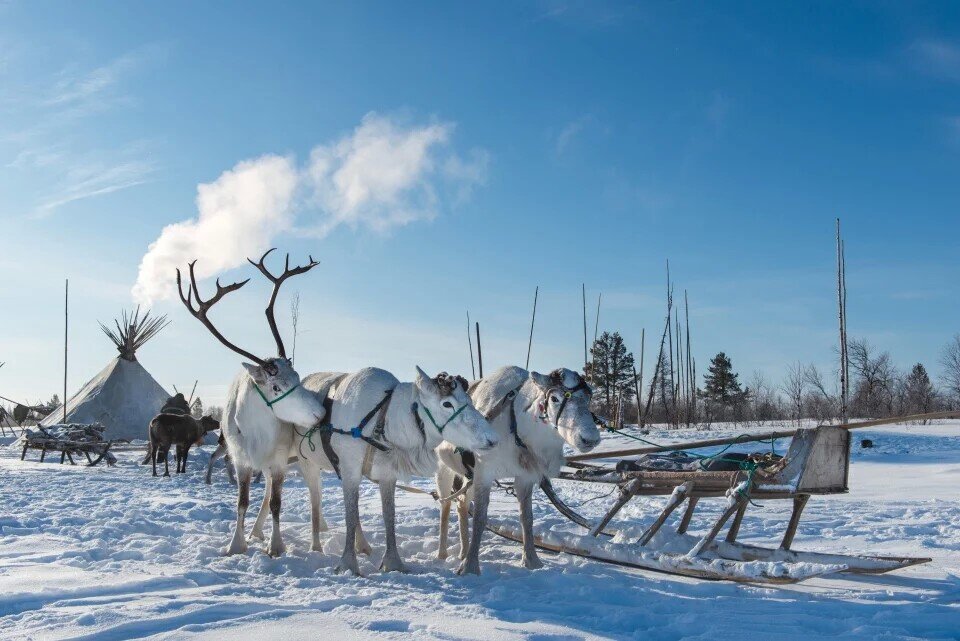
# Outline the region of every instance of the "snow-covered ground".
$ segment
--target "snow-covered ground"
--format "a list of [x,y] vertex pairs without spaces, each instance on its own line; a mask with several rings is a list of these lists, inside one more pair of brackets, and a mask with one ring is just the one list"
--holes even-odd
[[[438,507],[426,496],[400,493],[397,536],[413,573],[384,575],[376,572],[383,541],[378,496],[372,484],[364,485],[361,510],[375,556],[362,562],[363,579],[333,573],[342,544],[342,503],[335,477],[325,478],[325,512],[333,530],[325,534],[327,553],[309,552],[309,515],[306,489],[296,473],[287,483],[283,515],[288,554],[272,560],[254,545],[246,556],[222,557],[233,521],[235,494],[220,466],[211,487],[201,480],[210,448],[193,455],[188,475],[153,479],[148,466],[138,466],[141,452],[123,452],[116,468],[88,468],[37,462],[35,451],[22,463],[15,448],[0,448],[0,639],[277,639],[524,639],[535,641],[608,638],[683,639],[763,638],[960,639],[960,421],[930,426],[902,426],[856,431],[849,495],[815,498],[808,504],[794,548],[933,557],[933,563],[875,577],[832,576],[785,588],[698,581],[605,565],[580,558],[542,554],[547,567],[533,572],[519,568],[520,546],[487,534],[480,577],[456,577],[455,553],[445,562],[436,560]],[[789,502],[772,502],[746,512],[740,540],[771,544],[783,532]],[[590,516],[600,515],[610,501],[603,487],[560,482],[559,493]],[[633,500],[614,525],[640,533],[666,497]],[[578,531],[540,496],[536,500],[538,529]],[[740,432],[722,427],[706,432],[651,432],[646,438],[660,442]],[[497,495],[491,510],[497,517],[514,518],[514,499]],[[719,501],[705,501],[693,529],[719,510]],[[621,436],[607,436],[606,449],[627,448],[634,443]],[[874,450],[859,449],[861,438],[874,439]]]

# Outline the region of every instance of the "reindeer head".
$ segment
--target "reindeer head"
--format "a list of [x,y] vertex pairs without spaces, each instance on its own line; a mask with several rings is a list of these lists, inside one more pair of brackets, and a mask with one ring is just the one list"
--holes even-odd
[[564,368],[560,368],[545,376],[536,372],[530,372],[529,377],[539,389],[542,395],[539,410],[544,421],[556,428],[561,437],[572,447],[581,452],[588,452],[600,443],[600,433],[589,406],[592,392],[587,384],[577,372]]
[[278,349],[278,357],[263,359],[231,343],[220,333],[207,316],[209,309],[227,294],[244,286],[250,279],[223,287],[216,281],[216,294],[205,302],[200,296],[194,271],[196,261],[189,263],[189,281],[187,294],[183,293],[181,271],[177,269],[177,281],[180,298],[191,314],[199,320],[224,345],[253,363],[243,363],[254,391],[279,420],[307,428],[311,427],[322,421],[326,413],[319,398],[301,386],[299,376],[286,356],[285,350],[274,315],[274,305],[283,282],[290,277],[307,272],[318,264],[311,256],[308,265],[289,268],[289,253],[286,258],[284,272],[279,276],[274,276],[265,265],[265,259],[275,249],[270,249],[256,262],[248,259],[274,286],[265,314]]
[[460,376],[451,376],[444,372],[432,379],[421,368],[416,367],[417,374],[415,384],[419,398],[419,412],[425,414],[425,430],[435,429],[442,438],[456,446],[472,451],[482,451],[495,447],[499,438],[482,414],[476,409],[467,393],[467,380]]

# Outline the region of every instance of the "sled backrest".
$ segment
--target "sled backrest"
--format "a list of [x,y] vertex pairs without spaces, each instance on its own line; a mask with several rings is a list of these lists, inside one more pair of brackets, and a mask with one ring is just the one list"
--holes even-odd
[[792,441],[786,456],[787,464],[780,474],[780,478],[791,485],[795,492],[809,494],[843,493],[848,490],[849,455],[850,449],[850,434],[848,430],[833,426],[822,426],[815,428],[798,430]]

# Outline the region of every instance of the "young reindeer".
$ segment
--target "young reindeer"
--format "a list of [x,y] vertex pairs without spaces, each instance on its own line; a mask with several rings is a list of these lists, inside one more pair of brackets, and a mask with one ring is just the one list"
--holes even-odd
[[176,473],[185,473],[187,460],[190,448],[194,445],[200,445],[208,432],[218,430],[220,426],[218,421],[209,416],[204,416],[199,420],[188,414],[182,415],[167,413],[161,413],[152,419],[149,428],[149,443],[150,451],[148,455],[152,462],[153,467],[152,476],[157,477],[156,464],[162,455],[165,468],[163,476],[169,477],[168,453],[172,445],[176,445]]
[[288,359],[274,316],[274,305],[281,286],[289,277],[307,272],[319,263],[311,258],[309,264],[291,269],[287,255],[284,272],[279,276],[274,276],[263,263],[273,249],[264,254],[258,262],[249,261],[273,283],[273,290],[265,314],[278,349],[278,358],[263,359],[229,342],[216,328],[208,317],[209,310],[227,294],[241,288],[249,279],[225,287],[216,282],[216,293],[206,301],[201,298],[194,273],[195,260],[189,264],[189,285],[186,295],[183,290],[181,272],[177,269],[177,282],[180,298],[186,308],[225,346],[251,362],[242,363],[244,370],[236,376],[228,391],[221,430],[238,477],[237,521],[227,554],[245,553],[247,548],[244,532],[244,521],[249,502],[250,481],[253,471],[265,471],[271,480],[270,512],[273,518],[273,529],[267,553],[272,556],[279,556],[284,549],[280,531],[281,492],[293,435],[292,425],[302,430],[314,428],[324,419],[326,412],[319,397],[302,386],[298,375]]
[[[293,450],[299,458],[305,479],[318,479],[322,469],[334,471],[342,478],[346,523],[345,544],[337,571],[359,574],[356,547],[363,544],[359,528],[359,486],[364,477],[379,483],[386,536],[386,550],[380,567],[384,571],[407,571],[397,549],[395,533],[395,490],[398,479],[435,474],[437,467],[435,448],[443,442],[481,452],[496,446],[498,438],[486,420],[474,407],[466,391],[466,380],[443,373],[432,379],[417,366],[415,383],[402,383],[390,373],[376,368],[366,368],[352,374],[320,373],[305,377],[303,386],[326,397],[329,410],[326,425],[307,431],[297,429]],[[322,522],[318,481],[308,483],[310,489],[314,541],[318,543],[318,526]]]
[[[440,495],[447,498],[457,491],[461,562],[457,574],[480,574],[479,549],[486,524],[490,490],[494,480],[513,478],[523,536],[523,566],[530,569],[542,567],[534,545],[532,505],[532,491],[545,478],[556,476],[564,462],[563,448],[564,442],[581,452],[587,452],[600,443],[600,434],[589,406],[592,391],[578,373],[568,369],[557,369],[547,376],[517,367],[505,367],[472,384],[469,395],[500,437],[500,444],[491,450],[476,452],[458,450],[446,442],[438,448],[440,464],[437,480]],[[441,507],[439,559],[447,557],[447,532],[452,501],[443,501]],[[472,536],[468,534],[469,524],[468,500],[474,500],[474,516]],[[472,488],[464,486],[472,481]]]

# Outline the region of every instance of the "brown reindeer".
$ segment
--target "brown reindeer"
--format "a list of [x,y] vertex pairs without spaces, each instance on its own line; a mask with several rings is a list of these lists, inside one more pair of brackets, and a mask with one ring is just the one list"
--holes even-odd
[[176,445],[176,473],[185,473],[189,450],[192,446],[201,444],[206,433],[219,429],[219,421],[209,416],[204,416],[198,420],[189,415],[163,413],[156,416],[150,423],[149,430],[150,451],[149,455],[153,465],[153,476],[157,476],[156,465],[162,454],[165,468],[164,476],[170,476],[169,471],[168,455],[171,446]]

